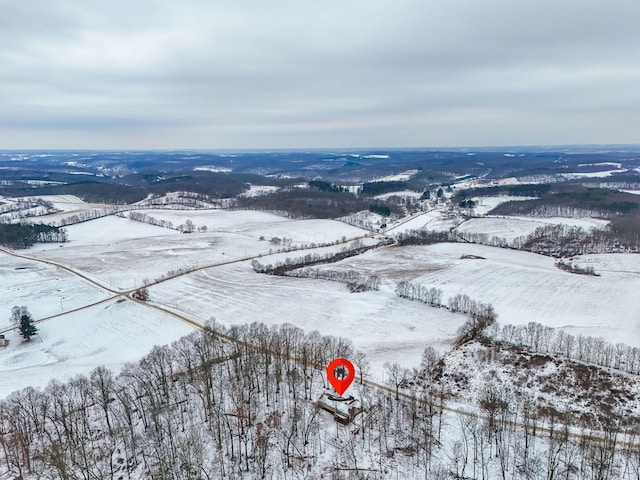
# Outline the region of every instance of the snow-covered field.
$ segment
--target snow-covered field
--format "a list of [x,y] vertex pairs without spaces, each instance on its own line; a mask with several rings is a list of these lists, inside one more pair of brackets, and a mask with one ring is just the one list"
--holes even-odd
[[472,209],[475,215],[486,215],[487,213],[501,204],[512,201],[521,201],[534,199],[537,197],[515,196],[490,196],[488,197],[475,197],[470,199],[476,202],[476,206]]
[[[53,378],[64,382],[77,374],[87,374],[101,364],[117,371],[127,362],[136,361],[150,351],[154,345],[166,344],[193,331],[193,327],[168,315],[128,301],[119,302],[114,300],[85,310],[69,314],[38,324],[39,333],[28,342],[23,343],[17,332],[8,333],[9,346],[0,349],[0,399],[15,390],[28,386],[43,387]],[[41,302],[32,301],[27,305],[35,312]]]
[[[401,181],[405,181],[409,180],[420,171],[413,169],[412,170],[408,170],[400,173],[386,176],[378,178],[370,181],[374,182],[382,182]],[[364,158],[385,158],[383,157],[368,156]]]
[[281,188],[274,186],[254,185],[250,185],[250,188],[246,191],[239,195],[242,197],[253,197],[265,195],[273,193],[279,190]]
[[606,220],[591,218],[539,217],[541,218],[512,216],[506,217],[497,217],[490,216],[479,218],[473,218],[459,225],[455,230],[462,234],[466,233],[483,234],[492,237],[498,237],[510,241],[522,236],[526,236],[534,232],[536,228],[549,224],[562,224],[575,227],[580,227],[586,230],[604,228],[609,222]]
[[93,207],[104,206],[99,204],[88,204],[86,203],[78,197],[73,195],[41,195],[36,197],[52,203],[56,209],[66,212],[82,210]]
[[109,216],[65,227],[69,241],[63,244],[38,244],[29,251],[32,252],[70,248],[102,246],[128,241],[158,237],[181,235],[178,231],[141,223],[114,216]]
[[30,312],[36,319],[58,314],[95,302],[109,298],[109,294],[95,286],[81,280],[66,271],[47,265],[13,257],[4,253],[0,253],[0,305],[2,309],[0,313],[0,331],[10,327],[10,313],[13,306],[28,306]]
[[617,169],[613,170],[602,171],[592,172],[569,172],[560,174],[562,178],[569,180],[581,178],[600,178],[609,177],[613,174],[617,174],[627,172],[627,169]]
[[[73,195],[37,195],[39,196],[25,197],[29,199],[40,199],[52,203],[54,208],[60,212],[43,215],[41,211],[37,216],[23,218],[19,221],[34,223],[41,223],[54,224],[71,216],[94,210],[103,210],[113,208],[112,205],[97,203],[86,203],[78,197]],[[26,210],[21,213],[26,213]]]
[[106,217],[67,227],[69,242],[64,244],[39,244],[28,252],[39,258],[58,262],[85,273],[108,287],[130,289],[140,285],[144,279],[154,280],[169,272],[184,268],[190,268],[268,253],[280,247],[268,242],[273,237],[293,239],[293,245],[319,244],[339,241],[343,237],[358,237],[368,232],[341,222],[329,220],[306,220],[294,221],[262,212],[233,212],[218,210],[195,211],[143,210],[147,215],[179,224],[189,219],[198,227],[205,225],[209,228],[207,233],[181,234],[175,230],[150,225],[114,216]]
[[211,210],[186,211],[182,210],[140,210],[140,212],[162,220],[170,221],[175,225],[183,223],[188,219],[192,221],[196,227],[206,226],[209,231],[219,231],[240,234],[255,239],[262,237],[269,239],[274,237],[289,238],[299,244],[324,243],[338,240],[343,236],[349,237],[363,235],[368,233],[362,229],[331,220],[293,220],[269,213],[254,211],[232,211],[217,209]]
[[491,217],[485,218],[473,218],[459,225],[455,230],[460,234],[477,234],[488,235],[490,238],[495,236],[509,241],[509,242],[519,237],[528,235],[533,232],[537,228],[544,225],[544,223],[529,219],[524,219]]
[[408,221],[403,221],[398,225],[392,226],[386,231],[389,233],[398,233],[405,232],[409,230],[416,230],[424,228],[437,231],[448,231],[460,223],[462,221],[457,217],[451,217],[443,210],[431,210],[431,211],[417,215]]
[[[531,253],[478,245],[453,243],[416,247],[386,247],[325,267],[331,269],[352,269],[379,274],[394,281],[406,280],[441,289],[446,299],[459,293],[465,294],[474,299],[493,304],[498,314],[500,323],[520,325],[533,321],[556,328],[561,328],[569,333],[603,337],[612,343],[621,342],[640,347],[640,305],[631,301],[640,287],[640,256],[629,254],[611,254],[587,256],[576,260],[582,266],[592,265],[601,276],[578,275],[560,270],[554,266],[554,259]],[[465,255],[475,255],[485,259],[461,259]]]
[[95,243],[59,248],[41,248],[32,254],[38,258],[55,261],[69,266],[84,273],[108,287],[124,290],[131,289],[141,285],[144,280],[155,280],[171,271],[229,261],[248,256],[268,253],[272,245],[266,241],[262,242],[234,234],[218,234],[214,233],[181,235],[165,229],[170,234],[163,236],[138,238],[111,242]]
[[402,197],[406,198],[417,199],[421,197],[422,193],[417,192],[409,190],[402,190],[404,191],[391,192],[383,194],[378,195],[373,198],[385,200],[391,197]]
[[419,303],[397,298],[393,292],[387,289],[379,292],[350,293],[346,285],[340,283],[311,279],[281,277],[254,273],[248,264],[244,263],[206,270],[150,287],[151,300],[184,312],[203,322],[211,318],[225,325],[255,322],[270,324],[291,323],[309,332],[317,329],[322,334],[339,336],[351,339],[356,347],[368,355],[376,379],[380,379],[385,361],[397,362],[408,367],[418,367],[425,346],[431,345],[440,350],[450,348],[450,342],[466,318],[443,309],[431,308]]
[[[41,334],[24,345],[15,331],[6,331],[10,346],[0,349],[0,397],[16,388],[32,385],[44,385],[50,378],[67,378],[77,373],[85,373],[102,364],[115,368],[144,356],[154,344],[171,342],[191,330],[175,318],[127,301],[108,300],[113,294],[65,270],[33,260],[18,258],[2,253],[0,257],[0,298],[6,314],[0,319],[0,330],[10,328],[10,313],[13,305],[26,306],[36,320],[55,315],[59,316],[38,324]],[[177,270],[233,261],[251,256],[265,255],[282,247],[268,241],[273,237],[293,238],[293,244],[327,243],[339,241],[344,237],[361,237],[366,231],[337,221],[323,220],[294,221],[260,212],[188,211],[144,210],[149,215],[179,224],[190,218],[197,226],[206,225],[211,229],[206,233],[181,234],[175,230],[145,224],[114,216],[105,217],[67,227],[69,241],[64,244],[39,244],[23,253],[35,259],[59,263],[83,274],[107,288],[125,290],[140,286],[145,279],[152,281]],[[169,295],[161,299],[171,306],[190,296],[182,290],[179,295]],[[77,312],[65,312],[102,301],[106,302]],[[229,323],[249,321],[247,315],[229,319]],[[242,278],[237,287],[251,296]],[[301,297],[287,297],[293,309]],[[207,320],[210,316],[207,308],[196,317]],[[297,317],[282,316],[278,322],[295,321]],[[269,305],[255,305],[260,314]],[[250,276],[259,277],[249,269]],[[340,244],[328,249],[339,249]]]

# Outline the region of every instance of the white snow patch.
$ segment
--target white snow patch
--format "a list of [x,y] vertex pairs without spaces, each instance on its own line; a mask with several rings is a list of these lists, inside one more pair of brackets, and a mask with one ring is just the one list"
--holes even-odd
[[[360,265],[367,265],[367,273],[378,273],[384,278],[412,281],[443,290],[445,299],[460,293],[477,300],[493,304],[499,316],[498,321],[503,324],[509,323],[519,325],[532,321],[556,328],[561,328],[569,333],[603,337],[611,343],[622,342],[640,348],[640,304],[630,301],[640,288],[640,255],[628,254],[609,254],[579,257],[575,260],[582,266],[592,265],[601,276],[577,275],[555,268],[555,259],[532,253],[471,244],[449,243],[421,247],[383,248],[331,265],[332,269],[342,264],[343,268],[356,268]],[[462,259],[462,255],[477,255],[485,259]]]
[[179,309],[204,322],[211,317],[226,325],[258,321],[268,324],[292,323],[308,332],[317,330],[326,335],[334,335],[351,339],[356,347],[368,355],[375,378],[379,380],[385,361],[397,362],[405,366],[418,366],[422,352],[428,344],[440,350],[448,349],[456,331],[467,320],[464,316],[439,309],[428,307],[423,304],[397,298],[389,289],[359,293],[350,293],[345,284],[327,281],[256,274],[246,263],[199,272],[149,288],[153,299],[160,299],[167,306]]
[[401,181],[405,181],[410,179],[418,173],[418,169],[411,169],[413,170],[408,170],[400,173],[386,176],[371,180],[371,182],[378,182]]
[[510,241],[522,236],[526,236],[534,232],[536,228],[549,224],[562,224],[570,226],[579,227],[588,230],[594,228],[598,229],[603,228],[610,223],[606,220],[590,218],[579,218],[551,217],[547,218],[511,216],[505,217],[488,216],[480,218],[473,218],[459,225],[456,230],[461,233],[471,233],[484,234],[490,237],[494,236],[500,238]]
[[238,196],[245,197],[254,197],[267,195],[275,192],[281,189],[280,187],[264,185],[250,185],[249,189]]
[[562,173],[558,175],[562,177],[569,180],[573,179],[586,178],[600,178],[609,177],[615,173],[622,173],[628,171],[627,169],[618,169],[614,170],[603,171],[593,172],[578,172]]
[[408,220],[402,221],[402,223],[395,226],[391,225],[387,232],[395,234],[412,230],[425,229],[437,231],[448,231],[457,225],[462,221],[458,217],[452,216],[446,212],[441,210],[432,210],[428,212],[419,214]]
[[0,313],[0,330],[11,327],[10,318],[10,311],[13,306],[27,306],[35,320],[58,314],[98,301],[108,298],[107,292],[85,282],[71,274],[55,267],[11,256],[0,253],[0,303],[3,307]]
[[500,204],[512,201],[522,201],[535,199],[538,197],[516,196],[492,196],[488,197],[474,197],[470,199],[475,202],[476,206],[473,208],[473,212],[477,215],[486,215],[490,211],[495,208]]
[[195,167],[194,166],[193,171],[205,171],[215,173],[228,173],[232,171],[232,169],[227,167],[223,167],[211,165],[212,166],[201,166]]
[[378,195],[373,198],[378,199],[385,200],[394,196],[415,199],[420,198],[423,194],[414,191],[406,190],[402,190],[404,191],[391,192]]
[[166,344],[193,331],[192,327],[168,315],[128,301],[120,303],[114,302],[100,305],[83,311],[72,313],[38,324],[39,333],[28,342],[23,342],[16,331],[8,335],[10,345],[0,350],[0,399],[15,390],[28,386],[43,387],[52,379],[65,381],[78,374],[88,374],[96,367],[102,365],[117,371],[127,362],[136,361],[151,350],[154,345]]

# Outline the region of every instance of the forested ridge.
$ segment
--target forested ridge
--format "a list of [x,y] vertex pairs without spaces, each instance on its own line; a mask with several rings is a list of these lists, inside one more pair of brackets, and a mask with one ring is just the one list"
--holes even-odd
[[[126,365],[117,376],[101,366],[87,376],[77,376],[67,382],[51,381],[44,391],[28,387],[0,402],[0,478],[49,479],[104,479],[333,478],[338,479],[427,478],[606,479],[635,477],[633,472],[640,471],[640,449],[634,441],[612,423],[605,437],[569,435],[570,417],[546,417],[532,399],[505,398],[499,386],[488,382],[480,397],[481,416],[457,416],[445,412],[447,393],[438,377],[442,377],[442,363],[431,349],[426,349],[420,368],[412,372],[396,364],[386,366],[387,391],[359,384],[360,375],[348,393],[358,397],[364,410],[351,425],[341,426],[315,404],[326,384],[321,367],[336,357],[350,357],[365,379],[369,369],[365,356],[354,351],[349,341],[302,330],[290,325],[269,327],[256,323],[225,329],[215,323],[176,342],[169,347],[156,347],[139,363]],[[409,395],[397,396],[398,388]]]

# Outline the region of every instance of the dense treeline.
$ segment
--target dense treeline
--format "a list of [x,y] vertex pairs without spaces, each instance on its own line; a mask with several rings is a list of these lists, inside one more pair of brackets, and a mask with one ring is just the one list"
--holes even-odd
[[311,188],[315,188],[321,191],[326,192],[344,192],[349,190],[342,186],[320,180],[312,180],[308,182]]
[[0,223],[0,245],[11,248],[27,248],[37,243],[60,243],[65,242],[67,238],[64,230],[59,228],[41,224],[12,224]]
[[274,264],[262,264],[256,260],[252,260],[251,265],[255,272],[273,275],[285,275],[289,272],[305,267],[309,267],[322,264],[334,263],[347,258],[358,255],[377,247],[383,244],[365,246],[359,239],[335,252],[328,252],[322,255],[315,253],[309,253],[303,256],[294,258],[288,257],[284,261],[279,261]]
[[346,284],[352,292],[360,292],[370,290],[379,290],[381,279],[379,275],[367,275],[355,270],[335,270],[312,268],[306,267],[291,271],[287,275],[297,277],[319,279],[338,282]]
[[402,191],[407,189],[407,183],[404,181],[376,181],[374,182],[370,182],[364,183],[361,190],[363,195],[374,196],[392,192]]
[[455,234],[447,231],[437,231],[425,229],[419,229],[415,230],[408,230],[404,232],[401,232],[394,236],[396,241],[399,246],[418,245],[428,245],[447,242],[458,242],[461,240]]
[[[89,203],[129,204],[145,199],[148,193],[144,188],[138,186],[124,185],[108,182],[84,181],[82,182],[51,186],[46,186],[40,187],[37,191],[38,195],[74,195]],[[33,195],[33,192],[27,193]]]
[[547,193],[551,190],[551,184],[535,183],[530,184],[502,185],[485,187],[470,189],[465,189],[457,191],[454,197],[455,201],[459,202],[472,197],[501,196],[518,196],[539,197]]
[[518,239],[514,240],[514,246],[529,251],[557,257],[570,257],[576,255],[596,253],[612,253],[635,252],[640,251],[640,235],[620,235],[612,229],[586,230],[579,227],[571,227],[564,225],[546,225],[538,228],[524,239]]
[[390,216],[391,214],[391,210],[389,206],[376,204],[370,204],[369,207],[369,211],[376,214],[386,217]]
[[[636,220],[627,218],[628,222],[619,223],[614,220],[609,228],[586,230],[582,228],[561,224],[547,224],[536,228],[532,233],[509,240],[498,236],[481,233],[455,231],[449,241],[460,241],[504,248],[518,249],[549,256],[558,257],[571,257],[577,255],[601,253],[631,253],[640,252],[640,234],[633,231],[636,226]],[[426,233],[413,233],[403,242],[415,242],[403,244],[417,244]]]
[[269,195],[264,195],[253,197],[240,197],[235,200],[234,207],[241,209],[249,209],[273,212],[285,212],[290,218],[334,218],[344,216],[367,209],[369,205],[355,195],[349,192],[321,191],[313,189],[295,189],[281,190]]
[[[129,175],[122,178],[103,178],[98,181],[94,180],[51,186],[42,186],[37,189],[37,195],[75,195],[87,202],[94,203],[129,204],[141,201],[151,195],[163,195],[177,191],[187,191],[215,198],[226,198],[235,196],[249,189],[245,179],[255,177],[221,173],[205,172],[191,172],[184,174],[147,174]],[[25,188],[25,192],[15,191],[14,196],[27,195],[34,195],[33,188],[28,192]]]
[[585,230],[580,227],[574,227],[562,224],[548,224],[539,227],[531,234],[510,240],[498,236],[480,233],[454,231],[433,231],[425,229],[409,230],[398,234],[394,237],[398,245],[402,246],[417,245],[428,245],[446,242],[473,243],[504,248],[513,248],[556,257],[569,257],[582,254],[595,253],[631,252],[640,251],[640,237],[623,240],[614,235],[608,230]]
[[588,212],[592,212],[597,215],[608,218],[636,213],[640,204],[640,199],[635,195],[605,188],[589,188],[577,185],[571,185],[563,184],[545,193],[539,199],[502,203],[489,213],[499,215],[514,215],[555,216],[564,209],[573,209]]
[[72,214],[51,222],[53,224],[60,227],[74,225],[109,216],[114,215],[127,210],[127,206],[114,206],[116,205],[97,209],[86,210],[76,214]]

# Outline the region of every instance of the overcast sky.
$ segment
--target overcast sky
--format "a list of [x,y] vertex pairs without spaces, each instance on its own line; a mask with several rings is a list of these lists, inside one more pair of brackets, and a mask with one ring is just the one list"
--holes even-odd
[[353,0],[107,0],[0,0],[0,148],[249,148],[404,147],[640,143],[640,0]]

